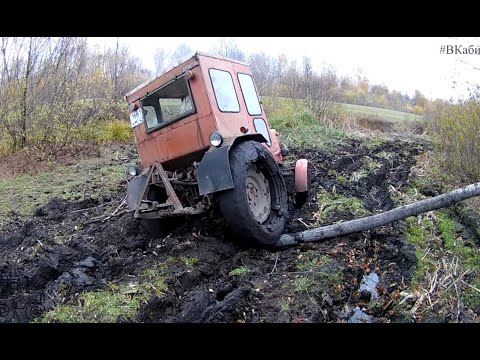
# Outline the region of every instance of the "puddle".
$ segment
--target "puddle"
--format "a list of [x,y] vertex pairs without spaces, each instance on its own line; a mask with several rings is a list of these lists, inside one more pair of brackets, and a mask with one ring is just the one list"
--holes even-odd
[[360,286],[360,292],[365,291],[369,292],[374,299],[378,299],[379,296],[376,287],[379,281],[379,277],[378,276],[375,272],[371,272],[370,274],[366,275],[363,276]]
[[356,307],[353,314],[348,321],[348,323],[371,323],[371,316],[362,311],[359,307]]

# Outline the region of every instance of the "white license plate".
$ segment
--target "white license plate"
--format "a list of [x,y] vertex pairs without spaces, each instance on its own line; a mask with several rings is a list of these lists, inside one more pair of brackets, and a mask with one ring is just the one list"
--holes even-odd
[[130,114],[131,125],[132,127],[133,128],[144,122],[144,120],[142,110],[140,107],[139,109],[138,109]]

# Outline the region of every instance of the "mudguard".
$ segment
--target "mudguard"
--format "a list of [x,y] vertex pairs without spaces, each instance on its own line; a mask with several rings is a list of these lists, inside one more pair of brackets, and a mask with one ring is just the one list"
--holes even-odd
[[200,196],[234,188],[233,181],[230,167],[229,154],[231,148],[237,143],[250,140],[265,143],[266,140],[262,134],[258,133],[248,134],[232,138],[225,139],[221,147],[212,147],[207,151],[199,164],[197,178]]
[[130,180],[128,184],[127,191],[127,205],[130,210],[135,211],[140,201],[140,197],[143,195],[143,191],[145,191],[145,187],[148,179],[146,174],[142,174],[144,175],[137,176]]

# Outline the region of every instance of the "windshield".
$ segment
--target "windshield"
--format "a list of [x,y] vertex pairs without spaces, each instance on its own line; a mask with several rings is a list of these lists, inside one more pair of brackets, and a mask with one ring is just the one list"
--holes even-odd
[[148,130],[152,130],[156,128],[160,128],[164,124],[179,120],[195,113],[195,107],[187,80],[182,77],[170,83],[143,99],[142,102],[143,113]]

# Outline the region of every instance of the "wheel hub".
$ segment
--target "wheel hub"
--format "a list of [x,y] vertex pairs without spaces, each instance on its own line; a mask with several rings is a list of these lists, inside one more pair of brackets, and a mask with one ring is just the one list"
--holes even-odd
[[247,169],[246,184],[246,194],[250,210],[257,222],[262,223],[268,219],[271,209],[271,196],[268,182],[264,175],[259,171],[254,164]]

